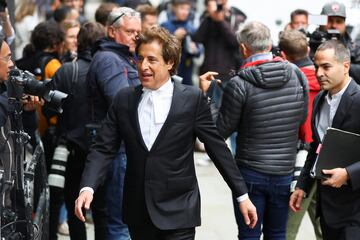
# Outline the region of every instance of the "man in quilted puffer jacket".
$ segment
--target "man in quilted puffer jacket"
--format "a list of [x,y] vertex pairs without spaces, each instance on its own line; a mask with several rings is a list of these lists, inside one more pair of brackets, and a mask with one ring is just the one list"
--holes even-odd
[[[238,210],[234,209],[239,231],[238,239],[260,239],[262,231],[266,239],[285,239],[288,210],[289,191],[294,169],[298,137],[298,129],[307,116],[308,96],[308,87],[306,78],[296,66],[278,57],[274,58],[270,51],[272,43],[269,29],[263,24],[259,22],[248,22],[237,33],[237,39],[240,45],[241,52],[245,60],[244,64],[236,76],[231,79],[224,89],[223,98],[216,124],[221,135],[226,138],[236,131],[238,132],[236,154],[237,165],[245,180],[249,189],[248,196],[255,205],[258,212],[258,223],[254,229],[247,228]],[[207,91],[215,74],[211,71],[200,77],[203,90]]]

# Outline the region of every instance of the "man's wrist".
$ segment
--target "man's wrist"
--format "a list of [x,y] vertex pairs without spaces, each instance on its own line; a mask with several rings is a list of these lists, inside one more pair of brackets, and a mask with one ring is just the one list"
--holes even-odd
[[242,195],[238,197],[237,198],[237,202],[240,203],[248,199],[249,199],[248,193]]
[[84,191],[88,191],[93,194],[94,194],[94,192],[93,188],[89,187],[84,187],[80,190],[79,194],[80,194]]

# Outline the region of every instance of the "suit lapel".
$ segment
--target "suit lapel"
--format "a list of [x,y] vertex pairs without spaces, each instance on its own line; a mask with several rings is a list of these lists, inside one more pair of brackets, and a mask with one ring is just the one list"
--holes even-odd
[[185,99],[183,96],[183,91],[185,91],[185,87],[181,84],[176,82],[177,81],[173,81],[174,83],[174,89],[171,106],[167,117],[158,135],[155,140],[153,145],[150,151],[153,151],[157,146],[171,125],[174,119],[174,117],[183,107],[185,103]]
[[335,115],[333,120],[332,127],[336,128],[340,128],[348,112],[348,111],[351,107],[353,101],[353,97],[352,96],[357,92],[356,88],[356,84],[352,79],[348,87],[343,94],[342,98],[341,99]]
[[138,114],[138,106],[141,98],[142,92],[142,86],[140,85],[135,88],[135,93],[134,95],[130,95],[129,103],[130,109],[129,108],[131,118],[131,122],[133,125],[134,130],[135,128],[136,137],[141,146],[145,149],[148,150],[144,141],[142,137],[139,121]]

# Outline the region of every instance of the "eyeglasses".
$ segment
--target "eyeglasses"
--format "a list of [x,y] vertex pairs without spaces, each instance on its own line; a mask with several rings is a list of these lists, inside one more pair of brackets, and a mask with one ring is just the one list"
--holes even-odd
[[12,60],[11,57],[11,55],[9,55],[5,57],[0,56],[0,60],[3,60],[4,62],[8,62]]
[[138,12],[134,11],[132,12],[130,12],[122,13],[111,22],[110,26],[112,25],[117,21],[123,16],[126,15],[126,16],[135,17],[139,17],[140,19],[140,14]]

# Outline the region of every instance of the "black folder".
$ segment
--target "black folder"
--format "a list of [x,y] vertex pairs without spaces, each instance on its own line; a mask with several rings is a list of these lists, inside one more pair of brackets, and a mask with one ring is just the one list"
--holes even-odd
[[326,133],[324,137],[323,143],[318,157],[314,166],[312,170],[312,175],[316,178],[325,179],[328,177],[322,173],[322,169],[326,169],[343,168],[348,166],[358,161],[360,157],[360,135],[355,133],[349,132],[334,128],[328,128]]

